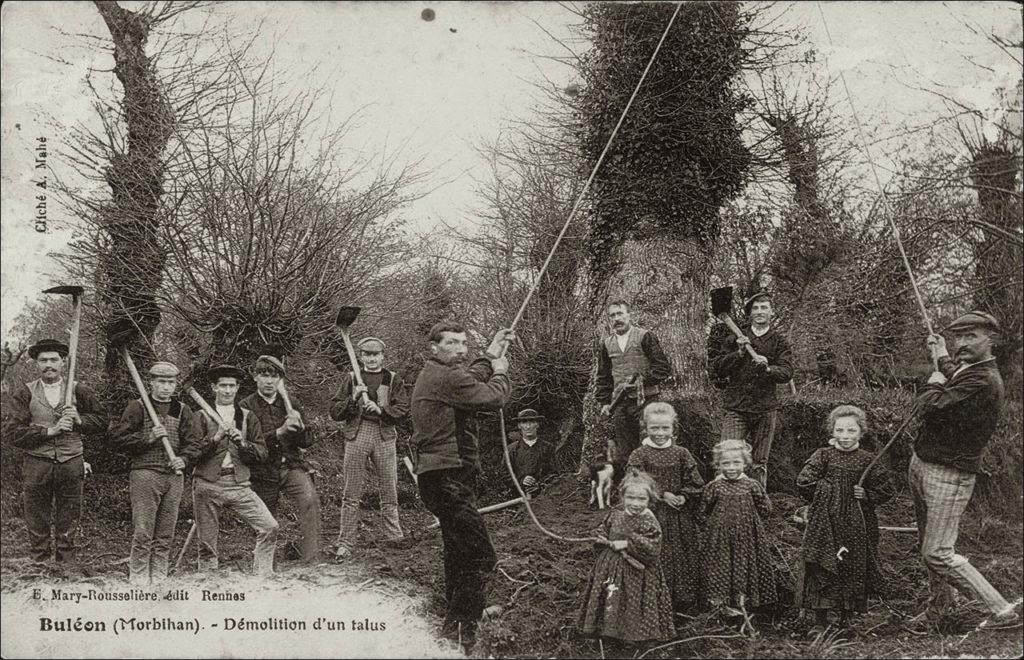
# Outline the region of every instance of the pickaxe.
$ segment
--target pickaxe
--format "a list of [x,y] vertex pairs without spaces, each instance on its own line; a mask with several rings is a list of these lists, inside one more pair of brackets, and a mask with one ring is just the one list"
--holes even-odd
[[[336,325],[340,332],[349,358],[352,366],[355,384],[359,386],[364,386],[360,367],[348,331],[349,327],[354,321],[361,310],[361,307],[347,306],[342,306],[339,310],[336,320]],[[362,397],[364,403],[369,403],[369,397],[364,390]]]
[[[745,338],[744,334],[731,318],[731,314],[733,295],[733,287],[722,287],[711,290],[711,299],[712,315],[725,324],[738,339]],[[749,343],[744,345],[745,349],[751,357],[756,360],[760,356]]]
[[69,364],[66,389],[63,402],[66,407],[71,407],[73,403],[76,370],[77,352],[80,330],[82,298],[84,291],[84,287],[72,285],[64,285],[50,288],[43,291],[45,293],[72,295],[73,313],[73,320],[69,344],[69,353],[68,358]]

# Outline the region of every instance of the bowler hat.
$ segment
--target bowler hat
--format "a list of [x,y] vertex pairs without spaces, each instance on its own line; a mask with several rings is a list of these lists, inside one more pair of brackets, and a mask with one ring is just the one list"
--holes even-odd
[[525,408],[513,420],[517,422],[524,421],[541,421],[545,419],[542,415],[538,414],[535,409]]
[[148,372],[150,376],[157,377],[175,377],[180,374],[180,370],[172,363],[164,361],[158,361],[151,366]]
[[69,352],[69,346],[59,341],[52,339],[43,339],[32,346],[27,350],[31,359],[37,359],[40,353],[47,352],[57,352],[62,358],[67,356]]
[[246,377],[245,372],[238,368],[232,365],[219,365],[209,370],[207,375],[209,383],[216,383],[220,378],[225,377],[235,378],[241,383]]
[[770,293],[764,290],[759,290],[752,294],[752,295],[745,299],[744,304],[744,311],[746,315],[750,315],[753,303],[758,300],[765,299],[770,301],[772,297]]
[[1001,328],[997,319],[984,311],[973,310],[962,315],[953,321],[946,329],[946,331],[961,331],[973,328],[981,328],[990,330],[996,332],[1001,332]]

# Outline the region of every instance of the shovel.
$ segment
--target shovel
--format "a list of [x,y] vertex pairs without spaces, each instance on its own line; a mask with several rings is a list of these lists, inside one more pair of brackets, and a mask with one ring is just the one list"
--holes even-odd
[[[360,307],[348,306],[342,306],[339,310],[336,320],[336,325],[340,332],[351,364],[356,385],[364,386],[360,366],[355,353],[349,334],[349,327],[357,317],[361,309]],[[369,398],[365,390],[362,394],[362,399],[364,403],[369,403]]]

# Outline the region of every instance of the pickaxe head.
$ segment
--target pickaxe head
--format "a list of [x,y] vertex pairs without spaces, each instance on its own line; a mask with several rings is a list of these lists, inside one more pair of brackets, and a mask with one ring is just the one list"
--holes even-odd
[[342,330],[347,331],[348,327],[352,324],[357,317],[361,309],[360,307],[350,306],[343,306],[339,309],[335,324]]
[[733,294],[733,287],[730,286],[713,289],[710,294],[711,300],[712,315],[716,317],[726,314],[730,314],[732,310]]
[[74,297],[81,297],[84,292],[84,287],[72,285],[63,285],[50,288],[43,291],[43,293],[62,294],[72,295]]

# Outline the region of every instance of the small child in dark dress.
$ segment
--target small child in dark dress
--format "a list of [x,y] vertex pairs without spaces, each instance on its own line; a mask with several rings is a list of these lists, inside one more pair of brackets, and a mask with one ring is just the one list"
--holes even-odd
[[704,546],[704,595],[714,609],[726,606],[756,608],[774,604],[777,599],[775,570],[771,554],[771,541],[762,523],[770,515],[771,503],[761,484],[743,473],[752,463],[750,446],[742,440],[726,440],[717,444],[712,451],[718,476],[704,487],[702,508],[707,523]]
[[815,489],[802,546],[802,568],[796,594],[798,606],[815,611],[817,625],[827,626],[829,609],[840,613],[839,625],[847,625],[850,612],[866,612],[868,595],[876,592],[879,582],[877,550],[878,526],[874,506],[889,500],[893,494],[888,472],[877,463],[866,476],[862,487],[857,484],[874,456],[858,446],[867,427],[865,412],[856,406],[844,405],[831,410],[826,427],[831,436],[828,447],[818,449],[810,457],[797,477],[798,487]]
[[696,518],[704,481],[700,474],[696,460],[687,449],[674,443],[676,412],[669,403],[655,402],[645,406],[643,413],[647,434],[640,446],[630,454],[627,467],[648,473],[657,483],[658,498],[650,505],[662,528],[661,565],[675,611],[682,612],[694,605],[699,595],[701,570],[700,531]]
[[619,487],[623,504],[608,515],[598,532],[599,553],[583,596],[583,605],[577,625],[584,634],[634,643],[644,641],[669,639],[675,635],[670,597],[662,572],[659,558],[662,533],[659,523],[649,507],[656,493],[654,481],[648,474],[629,470]]

